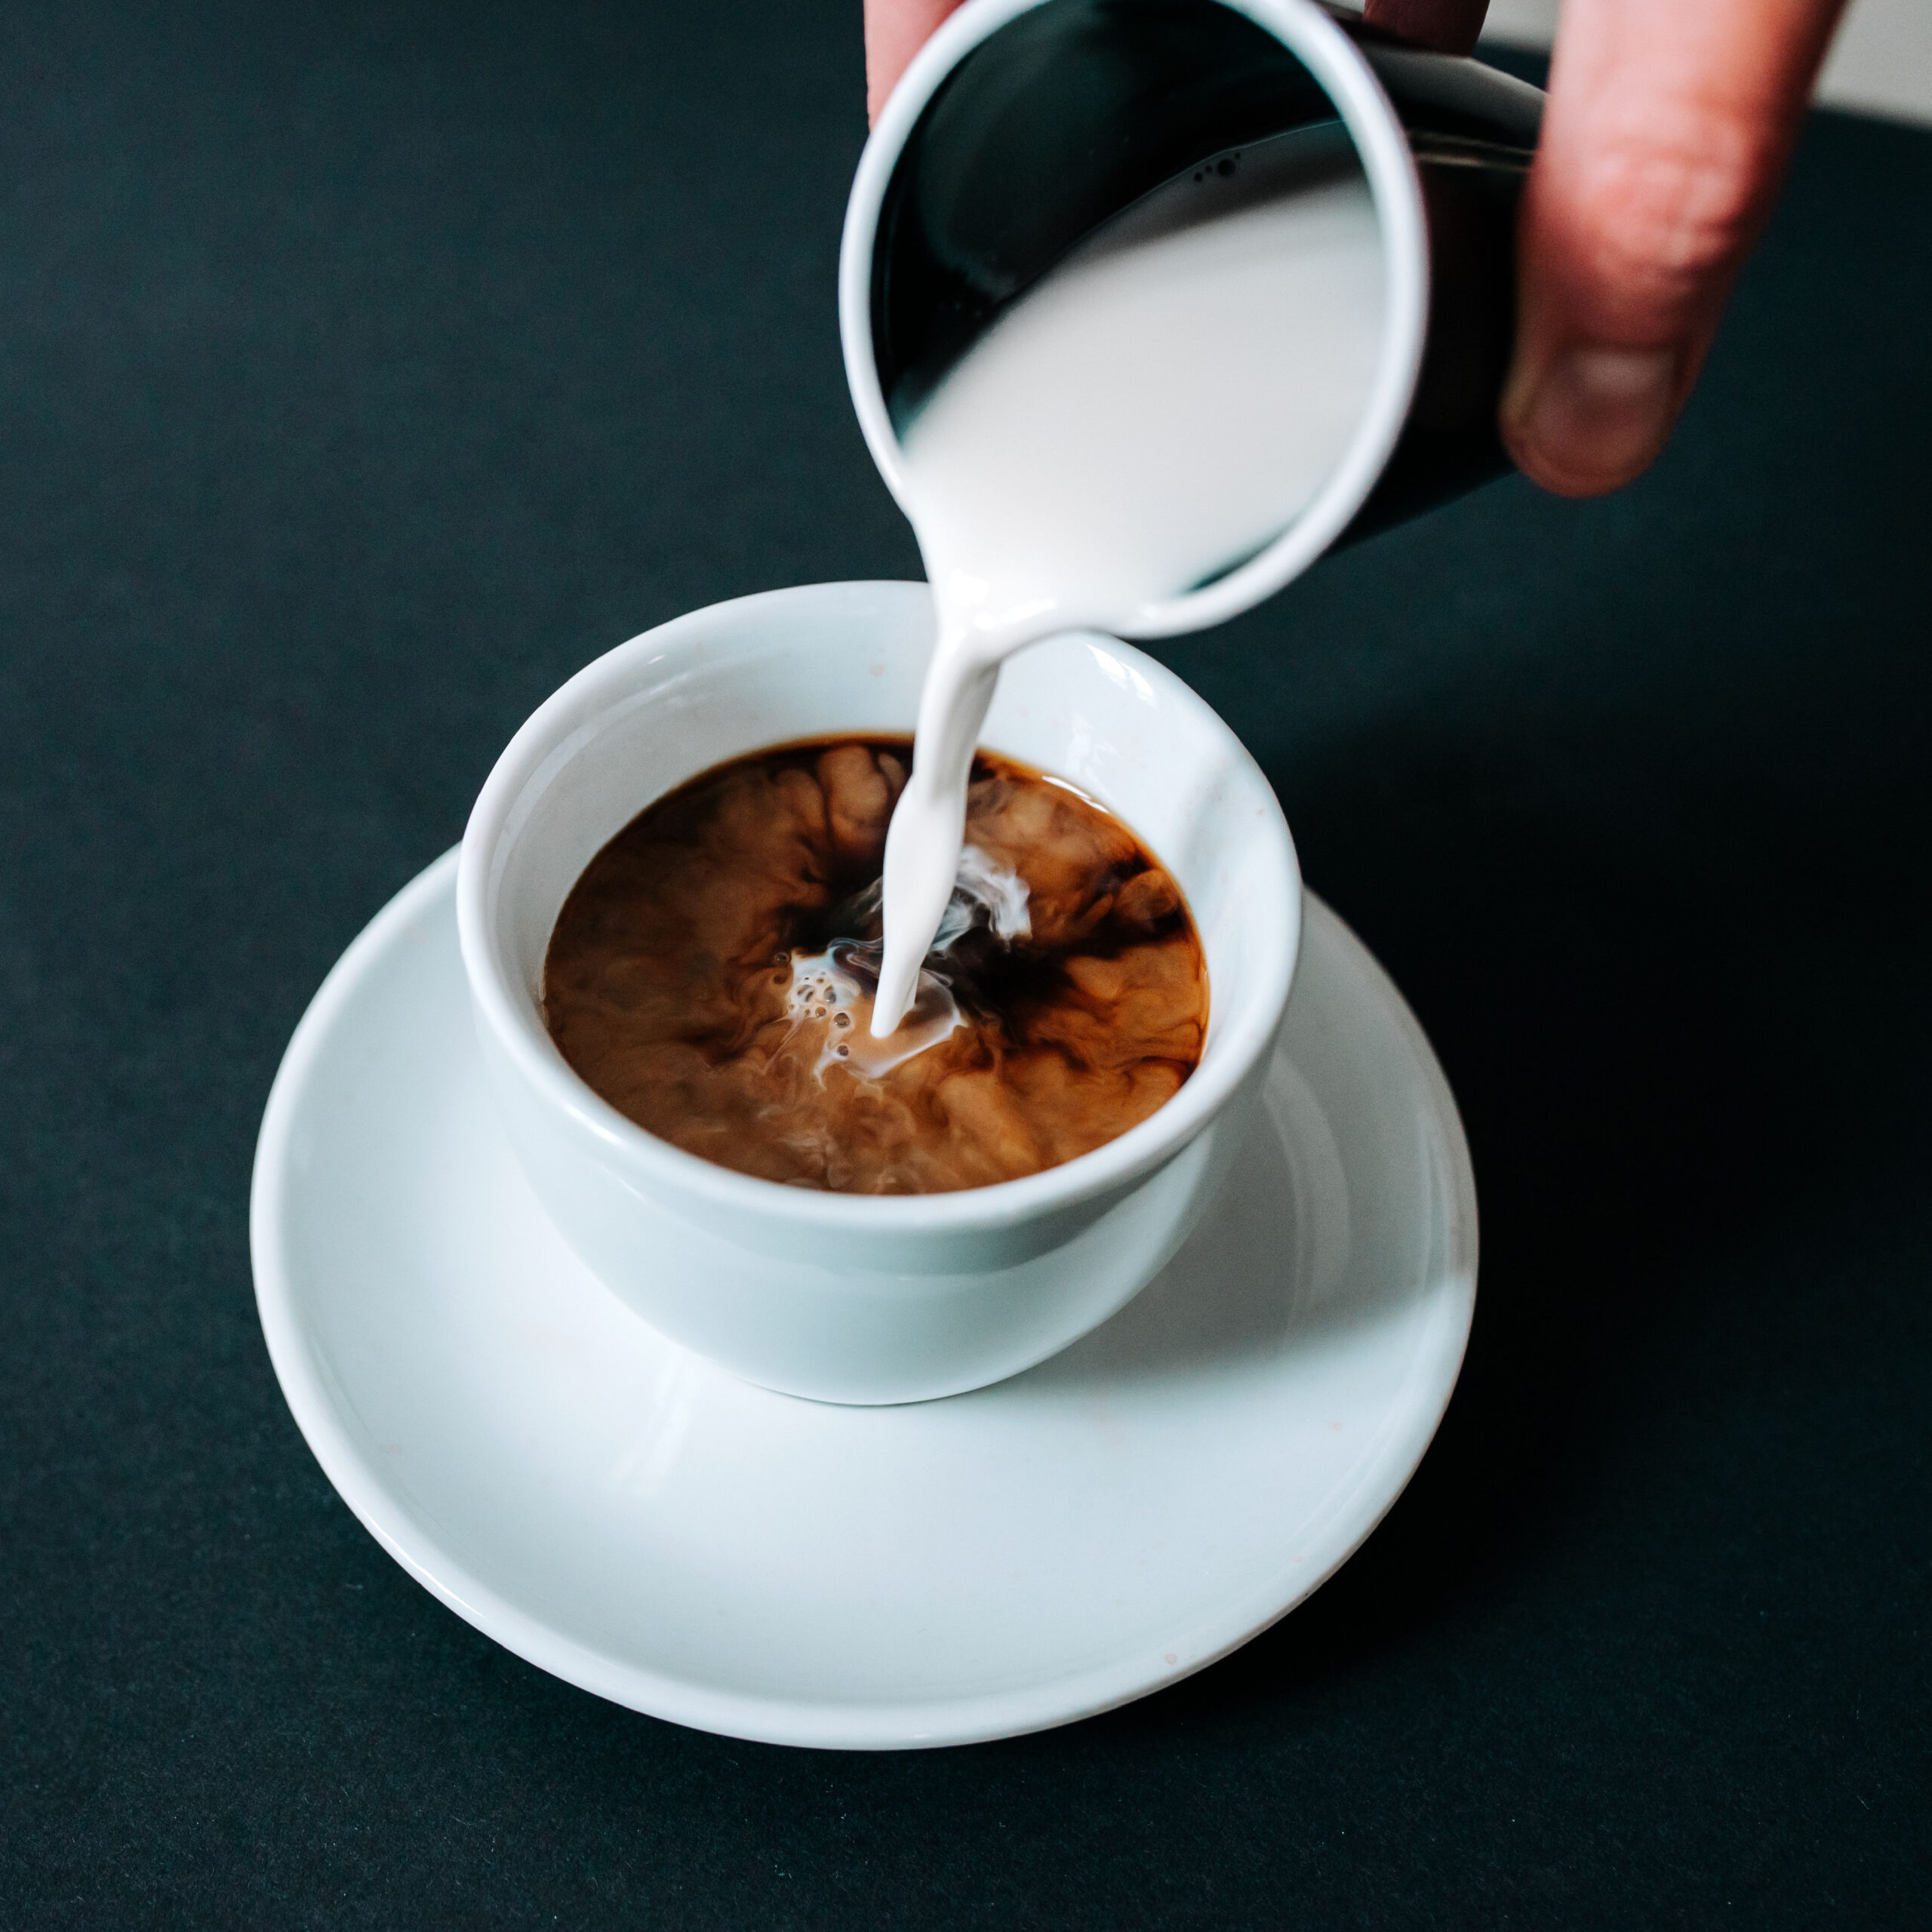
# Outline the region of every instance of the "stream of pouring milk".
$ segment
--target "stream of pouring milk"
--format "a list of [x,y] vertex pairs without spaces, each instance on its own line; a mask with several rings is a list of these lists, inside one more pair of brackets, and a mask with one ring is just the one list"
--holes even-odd
[[1377,361],[1384,300],[1379,234],[1368,188],[1358,175],[1308,185],[1305,136],[1285,135],[1217,158],[1153,192],[1097,232],[1008,310],[944,379],[902,438],[904,494],[935,594],[939,629],[917,719],[914,771],[890,825],[884,868],[884,955],[870,1031],[890,1035],[914,998],[924,958],[951,898],[961,855],[970,767],[1003,660],[1017,650],[1067,629],[1121,628],[1140,605],[1183,592],[1241,563],[1286,529],[1333,472],[1360,420]]

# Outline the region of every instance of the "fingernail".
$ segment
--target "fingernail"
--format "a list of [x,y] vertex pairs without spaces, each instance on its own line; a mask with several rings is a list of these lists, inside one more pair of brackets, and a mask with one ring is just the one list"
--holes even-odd
[[1630,349],[1580,345],[1563,350],[1548,364],[1527,398],[1512,398],[1506,411],[1512,439],[1524,466],[1547,480],[1582,491],[1611,488],[1638,474],[1663,448],[1674,419],[1678,356],[1676,348]]

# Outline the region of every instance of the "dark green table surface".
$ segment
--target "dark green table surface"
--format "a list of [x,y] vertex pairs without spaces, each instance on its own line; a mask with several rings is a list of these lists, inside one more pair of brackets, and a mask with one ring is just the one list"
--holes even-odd
[[1932,134],[1821,116],[1676,445],[1651,478],[1614,502],[1568,506],[1512,481],[1324,565],[1261,613],[1163,654],[1234,721],[1279,788],[1313,881],[1380,952],[1433,1035],[1467,1114],[1485,1217],[1481,1298],[1463,1385],[1420,1475],[1365,1551],[1310,1604],[1235,1657],[1164,1696],[1073,1729],[995,1747],[868,1759],[742,1746],[636,1717],[545,1678],[444,1611],[380,1551],[331,1492],[284,1408],[255,1324],[245,1232],[252,1139],[281,1048],[328,964],[386,898],[454,839],[494,755],[527,711],[589,656],[676,612],[758,587],[918,570],[849,416],[832,301],[843,193],[863,133],[857,0],[580,0],[572,5],[8,0],[0,32],[0,1923],[10,1927],[1906,1925],[1926,1923],[1932,1863]]

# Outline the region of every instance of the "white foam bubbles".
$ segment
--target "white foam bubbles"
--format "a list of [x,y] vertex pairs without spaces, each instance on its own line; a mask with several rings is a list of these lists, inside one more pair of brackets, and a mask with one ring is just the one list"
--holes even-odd
[[[792,1026],[823,1026],[825,1038],[813,1071],[820,1081],[835,1066],[874,1080],[945,1039],[964,1023],[945,970],[945,956],[971,930],[983,925],[1003,944],[1029,934],[1029,888],[1017,872],[978,847],[968,844],[961,849],[954,887],[904,1017],[889,1035],[875,1035],[872,1027],[883,943],[838,939],[823,952],[792,955],[786,1002]],[[876,908],[876,886],[855,902],[861,912]]]
[[793,955],[786,1007],[795,1029],[811,1023],[824,1027],[823,1042],[813,1069],[819,1080],[839,1066],[861,1077],[876,1079],[948,1037],[964,1023],[949,985],[932,971],[922,971],[914,1000],[899,1027],[888,1038],[877,1038],[869,1031],[880,946],[841,940],[821,952]]

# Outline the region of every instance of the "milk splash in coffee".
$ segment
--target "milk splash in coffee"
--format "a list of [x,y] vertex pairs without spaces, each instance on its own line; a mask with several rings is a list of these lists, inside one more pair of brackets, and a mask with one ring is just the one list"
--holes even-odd
[[706,771],[648,807],[592,858],[559,912],[546,955],[543,996],[546,1026],[565,1060],[614,1109],[685,1152],[772,1182],[853,1193],[937,1192],[1019,1179],[1091,1151],[1152,1115],[1191,1077],[1204,1040],[1210,994],[1202,948],[1178,885],[1128,827],[1066,782],[990,755],[977,759],[966,817],[970,854],[907,1019],[887,1038],[867,1029],[880,951],[878,882],[888,821],[906,779],[906,741],[848,739],[777,745]]
[[1379,230],[1369,186],[1357,170],[1309,180],[1306,137],[1291,134],[1212,158],[1150,194],[1101,228],[1010,308],[946,376],[901,436],[905,495],[935,595],[939,631],[918,715],[915,768],[890,824],[884,869],[884,958],[869,1030],[889,1037],[919,994],[922,966],[955,890],[973,755],[1004,659],[1018,649],[1070,629],[1121,629],[1139,607],[1185,592],[1236,568],[1289,527],[1334,472],[1358,426],[1374,383],[1386,295]]

